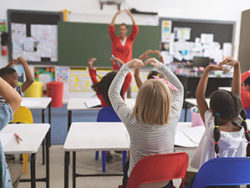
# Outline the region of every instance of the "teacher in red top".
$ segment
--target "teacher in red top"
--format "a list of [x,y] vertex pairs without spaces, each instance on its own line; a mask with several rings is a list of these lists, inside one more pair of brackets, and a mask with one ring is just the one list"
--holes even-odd
[[[133,43],[139,30],[131,13],[129,10],[119,10],[114,16],[109,27],[109,33],[112,43],[112,54],[116,57],[120,59],[125,63],[126,63],[132,59],[132,53]],[[127,35],[128,29],[126,24],[124,23],[120,24],[119,29],[119,35],[118,37],[115,33],[115,26],[114,24],[117,16],[123,11],[127,12],[127,13],[130,17],[132,21],[133,27],[130,35],[128,37]],[[120,68],[114,61],[112,62],[113,70],[119,70]]]

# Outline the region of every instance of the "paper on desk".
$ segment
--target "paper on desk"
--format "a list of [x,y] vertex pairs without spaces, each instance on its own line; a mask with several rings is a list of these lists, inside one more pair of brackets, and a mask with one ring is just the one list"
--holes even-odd
[[193,142],[189,137],[184,134],[180,127],[182,126],[177,126],[177,129],[175,137],[175,141],[174,145],[184,147],[197,147],[198,145],[198,144]]
[[11,142],[10,141],[13,137],[13,133],[1,133],[0,131],[0,141],[3,147],[7,144],[9,143],[7,142]]
[[191,126],[179,126],[179,128],[183,133],[184,134],[191,140],[196,144],[198,145],[205,131],[205,127],[203,126],[189,127]]

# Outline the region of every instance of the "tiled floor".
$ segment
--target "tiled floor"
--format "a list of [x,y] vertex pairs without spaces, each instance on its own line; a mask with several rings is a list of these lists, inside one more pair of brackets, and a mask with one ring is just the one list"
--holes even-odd
[[[52,146],[50,150],[50,188],[64,188],[64,155],[63,146],[58,145],[56,146]],[[117,188],[120,183],[121,185],[122,179],[122,175],[117,177],[86,177],[77,178],[77,186],[75,187],[82,188]],[[77,172],[84,173],[92,173],[101,172],[101,161],[94,161],[95,152],[77,152]],[[107,173],[122,173],[121,169],[121,165],[122,157],[120,154],[113,153],[114,157],[113,161],[107,164]],[[36,168],[37,172],[37,177],[41,177],[45,175],[45,167],[41,163],[41,149],[38,154],[36,162],[37,162]],[[193,153],[192,149],[185,150],[182,148],[176,148],[176,152],[184,151],[188,153],[191,159]],[[18,188],[30,188],[30,183],[20,183]],[[37,184],[37,188],[46,188],[45,183],[39,182]],[[72,188],[71,170],[71,166],[70,164],[69,187]],[[175,181],[175,184],[178,185],[181,181]],[[24,175],[23,177],[28,177]]]

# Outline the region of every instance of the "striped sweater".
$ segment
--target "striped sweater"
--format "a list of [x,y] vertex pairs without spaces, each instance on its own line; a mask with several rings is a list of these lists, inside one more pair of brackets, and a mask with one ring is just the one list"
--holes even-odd
[[[180,115],[183,103],[183,86],[177,78],[165,65],[161,64],[157,70],[164,75],[166,79],[174,85],[180,92],[173,92],[173,96],[172,107],[170,111],[170,118],[167,125],[154,125],[145,123],[138,121],[136,117],[132,113],[133,110],[129,106],[125,104],[119,93],[125,78],[130,69],[124,64],[114,79],[109,89],[109,98],[112,105],[117,114],[125,125],[128,131],[130,138],[131,143],[130,146],[130,161],[128,173],[129,176],[134,166],[138,161],[144,157],[155,154],[166,153],[170,153],[174,151],[174,144],[175,138],[176,128]],[[154,107],[157,108],[157,106]]]

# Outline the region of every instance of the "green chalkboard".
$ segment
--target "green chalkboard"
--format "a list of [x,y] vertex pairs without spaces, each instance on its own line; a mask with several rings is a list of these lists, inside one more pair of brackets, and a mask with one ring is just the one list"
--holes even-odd
[[[108,24],[77,23],[73,22],[59,22],[58,27],[58,46],[59,60],[58,65],[77,66],[87,66],[87,62],[89,58],[94,57],[98,58],[94,65],[97,67],[111,67],[110,57],[112,52],[111,47],[111,41],[108,32]],[[134,43],[133,50],[133,57],[137,57],[143,52],[148,49],[160,49],[160,26],[139,26],[139,32]],[[129,33],[131,30],[131,26],[129,26]],[[118,32],[118,25],[116,29]]]

